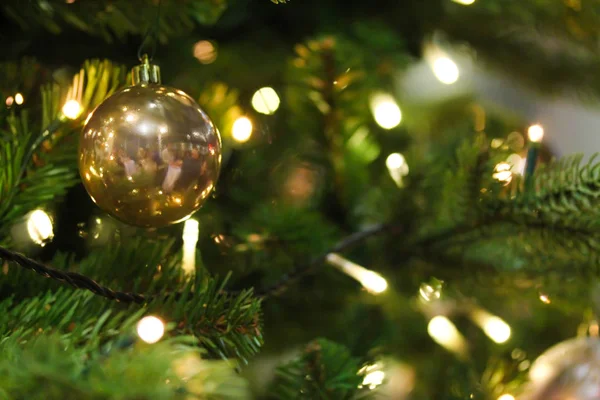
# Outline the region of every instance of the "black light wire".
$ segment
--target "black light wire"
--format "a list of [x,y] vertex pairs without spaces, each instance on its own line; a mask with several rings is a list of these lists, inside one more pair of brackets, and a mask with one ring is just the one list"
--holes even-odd
[[161,10],[161,6],[162,0],[158,0],[156,15],[154,22],[147,30],[138,49],[137,54],[139,60],[143,61],[144,52],[144,48],[147,41],[150,40],[150,46],[151,51],[148,57],[148,61],[152,60],[156,52],[160,23]]

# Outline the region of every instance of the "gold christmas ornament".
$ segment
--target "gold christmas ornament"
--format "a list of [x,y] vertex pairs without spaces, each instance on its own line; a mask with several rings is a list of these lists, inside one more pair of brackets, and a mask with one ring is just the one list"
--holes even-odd
[[600,398],[600,339],[596,337],[579,337],[562,342],[550,348],[537,359],[532,365],[529,373],[530,383],[525,393],[518,400],[564,400],[568,399],[587,400],[596,400]]
[[160,227],[182,221],[198,210],[210,194],[215,185],[221,165],[221,141],[219,132],[206,114],[191,97],[182,91],[160,84],[159,67],[152,65],[145,56],[143,64],[133,69],[133,85],[117,92],[108,98],[93,111],[82,132],[79,148],[79,171],[88,194],[99,207],[116,218],[128,224],[144,227]]

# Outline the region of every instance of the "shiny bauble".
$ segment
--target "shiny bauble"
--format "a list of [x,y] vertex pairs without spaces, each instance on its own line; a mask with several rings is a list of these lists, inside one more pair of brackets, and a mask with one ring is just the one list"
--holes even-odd
[[82,132],[79,148],[79,170],[84,186],[94,202],[105,211],[124,223],[144,227],[160,227],[183,221],[200,208],[209,196],[216,183],[221,163],[221,142],[219,134],[211,120],[192,98],[180,90],[157,84],[135,85],[116,92],[97,107],[88,119]]
[[600,400],[600,339],[596,337],[582,337],[565,341],[550,348],[533,363],[529,373],[530,383],[528,390],[518,400],[563,400],[567,399],[588,400]]

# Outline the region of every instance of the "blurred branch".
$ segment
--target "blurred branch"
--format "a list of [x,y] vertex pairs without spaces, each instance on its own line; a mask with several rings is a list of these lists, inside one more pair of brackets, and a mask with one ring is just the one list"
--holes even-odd
[[[153,296],[138,293],[117,291],[101,285],[90,278],[78,273],[54,269],[21,254],[0,246],[0,258],[13,262],[24,268],[51,279],[68,284],[77,289],[87,290],[99,296],[125,303],[135,303],[142,304],[152,300]],[[302,277],[312,272],[315,267],[324,262],[328,254],[342,251],[370,237],[381,234],[391,229],[391,225],[379,224],[365,230],[350,235],[325,252],[314,259],[310,263],[300,266],[292,272],[283,276],[276,284],[257,292],[257,295],[263,298],[278,294],[285,290],[288,286]],[[180,297],[182,293],[172,293],[171,296]]]
[[388,224],[379,224],[370,228],[351,234],[339,242],[330,249],[324,252],[306,264],[298,266],[291,272],[285,275],[276,283],[266,288],[257,291],[257,295],[264,297],[276,296],[282,293],[285,289],[298,280],[307,275],[313,272],[315,268],[323,263],[329,254],[343,251],[373,236],[379,235],[396,228],[392,225]]

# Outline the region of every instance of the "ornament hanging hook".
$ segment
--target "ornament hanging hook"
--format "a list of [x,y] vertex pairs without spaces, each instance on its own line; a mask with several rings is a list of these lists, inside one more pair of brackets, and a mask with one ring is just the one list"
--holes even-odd
[[160,24],[161,6],[162,0],[158,0],[156,15],[154,23],[150,26],[146,32],[138,49],[137,55],[140,62],[144,63],[144,56],[148,57],[143,50],[145,45],[148,40],[150,40],[150,49],[151,47],[150,55],[148,59],[150,61],[152,60],[155,54],[158,40],[159,28]]
[[135,85],[141,84],[143,85],[152,83],[153,84],[161,84],[160,70],[159,66],[150,64],[148,54],[143,54],[140,59],[141,65],[136,66],[132,70],[132,84]]

